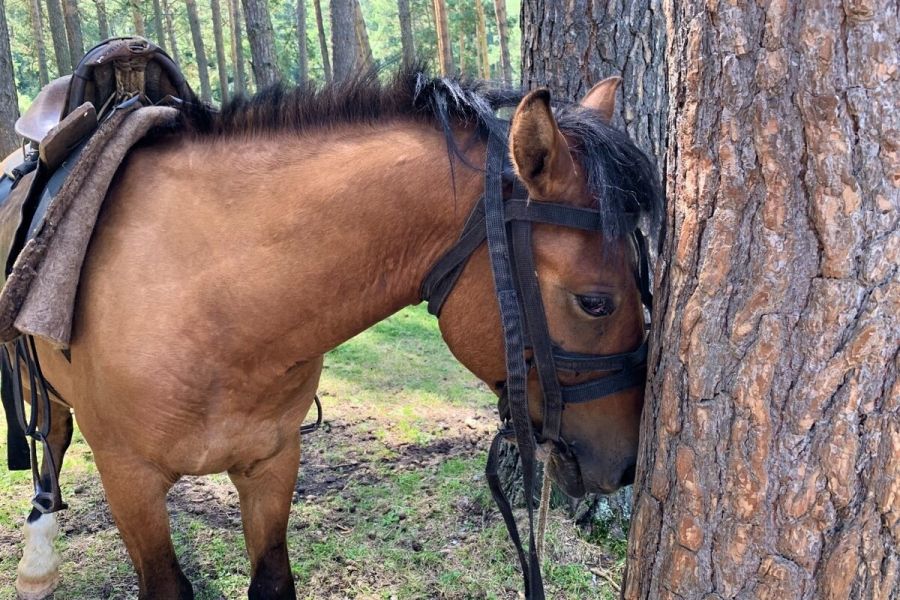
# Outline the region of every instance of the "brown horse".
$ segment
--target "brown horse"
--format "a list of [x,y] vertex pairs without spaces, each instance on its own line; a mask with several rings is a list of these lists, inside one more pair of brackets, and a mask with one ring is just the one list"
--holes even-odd
[[[325,352],[402,308],[420,301],[419,288],[428,270],[455,241],[472,206],[482,196],[486,122],[507,94],[482,94],[476,86],[404,72],[388,85],[368,76],[320,90],[268,90],[249,100],[237,100],[217,114],[196,106],[175,130],[160,132],[132,153],[110,190],[83,267],[69,361],[45,345],[38,347],[45,375],[72,408],[95,459],[113,515],[138,574],[141,598],[192,598],[192,587],[178,566],[171,539],[164,496],[181,475],[228,472],[239,493],[244,532],[251,565],[250,598],[295,598],[286,544],[286,527],[300,459],[299,427],[312,404]],[[519,101],[509,132],[512,166],[533,199],[601,209],[610,220],[609,236],[539,223],[534,228],[535,261],[552,342],[568,351],[608,354],[635,350],[646,332],[633,248],[615,233],[615,219],[625,202],[636,202],[653,221],[661,209],[655,170],[627,138],[607,125],[618,80],[596,85],[580,103],[551,108],[547,92],[532,93]],[[644,387],[639,385],[595,402],[569,406],[562,415],[562,431],[575,453],[557,458],[551,474],[571,495],[612,491],[632,481]],[[439,327],[454,356],[496,391],[506,377],[497,302],[484,246],[471,258],[442,310]],[[71,438],[71,411],[55,407],[53,446],[61,455]],[[533,422],[542,420],[540,388],[533,372],[529,384]],[[567,382],[575,382],[593,374],[569,374]]]

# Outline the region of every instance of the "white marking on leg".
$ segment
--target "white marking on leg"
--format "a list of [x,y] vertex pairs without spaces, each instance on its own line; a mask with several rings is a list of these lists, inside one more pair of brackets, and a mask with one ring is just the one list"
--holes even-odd
[[18,564],[16,586],[18,597],[22,600],[40,600],[50,595],[56,588],[59,582],[59,566],[61,559],[54,547],[54,541],[59,531],[55,514],[43,514],[32,523],[26,521],[24,529],[25,544],[22,558]]

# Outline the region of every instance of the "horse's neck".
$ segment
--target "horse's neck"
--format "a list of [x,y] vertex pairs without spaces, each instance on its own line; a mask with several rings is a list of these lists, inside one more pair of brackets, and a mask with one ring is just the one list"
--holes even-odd
[[[224,208],[211,227],[234,241],[234,252],[241,252],[241,286],[215,301],[233,304],[219,309],[260,325],[263,339],[277,339],[302,358],[321,354],[410,303],[418,301],[418,288],[429,268],[454,241],[482,187],[482,174],[456,161],[452,180],[445,139],[436,129],[407,123],[381,128],[329,133],[304,139],[278,140],[261,146],[269,150],[257,157],[257,148],[219,141],[202,156],[203,149],[195,149],[192,170],[201,171],[218,197],[204,200]],[[483,147],[471,149],[470,160],[476,165],[482,160]],[[197,172],[188,175],[196,182]]]

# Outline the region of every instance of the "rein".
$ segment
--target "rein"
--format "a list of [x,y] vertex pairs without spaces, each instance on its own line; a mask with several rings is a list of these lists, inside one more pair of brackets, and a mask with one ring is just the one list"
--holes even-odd
[[[420,293],[430,313],[437,317],[474,251],[486,240],[500,312],[504,341],[507,377],[502,389],[498,407],[503,426],[493,439],[486,464],[486,478],[518,554],[523,574],[526,598],[530,600],[544,600],[545,596],[534,531],[534,499],[537,447],[547,443],[562,454],[572,455],[573,451],[561,434],[561,416],[566,404],[590,402],[642,384],[646,377],[647,339],[632,352],[607,355],[568,352],[555,345],[550,336],[535,268],[532,243],[532,223],[543,223],[594,232],[603,232],[601,213],[597,210],[531,200],[509,166],[504,128],[491,128],[487,146],[484,193],[472,210],[457,242],[436,262],[423,281]],[[529,546],[526,554],[510,504],[502,488],[498,471],[500,441],[513,435],[516,441],[522,466],[529,531]],[[631,233],[639,258],[637,278],[643,304],[649,309],[652,302],[647,244],[638,226],[639,212],[627,214],[631,219]],[[535,434],[528,407],[527,382],[531,368],[536,370],[544,398],[541,431]],[[558,371],[576,372],[609,371],[613,373],[573,385],[562,385],[558,378]],[[512,198],[503,198],[504,181],[512,185]],[[530,348],[532,356],[526,361],[526,351]]]

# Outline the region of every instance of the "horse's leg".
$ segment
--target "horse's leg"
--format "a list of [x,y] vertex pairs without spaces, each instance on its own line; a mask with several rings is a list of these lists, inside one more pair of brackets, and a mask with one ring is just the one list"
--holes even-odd
[[170,534],[170,525],[166,505],[166,494],[177,478],[138,458],[133,458],[112,452],[95,452],[95,458],[111,511],[138,575],[140,591],[138,600],[147,600],[163,598],[175,600],[193,600],[193,591],[190,583],[181,570],[176,558]]
[[241,512],[246,544],[251,564],[251,579],[248,595],[251,600],[292,600],[297,598],[288,556],[286,534],[290,508],[299,465],[300,451],[299,434],[275,455],[263,461],[257,462],[250,469],[229,471],[229,475],[239,493]]
[[[58,529],[55,513],[45,514],[33,508],[26,521],[24,529],[25,544],[22,557],[17,568],[16,588],[20,598],[24,600],[36,600],[49,596],[59,583],[59,568],[60,558],[53,545]],[[65,453],[71,441],[73,432],[73,422],[71,409],[51,401],[50,406],[51,429],[47,439],[53,460],[45,454],[42,460],[41,472],[42,486],[47,489],[52,475],[58,480]]]

